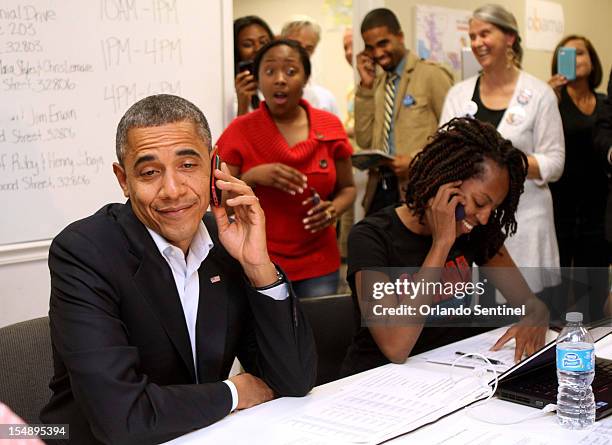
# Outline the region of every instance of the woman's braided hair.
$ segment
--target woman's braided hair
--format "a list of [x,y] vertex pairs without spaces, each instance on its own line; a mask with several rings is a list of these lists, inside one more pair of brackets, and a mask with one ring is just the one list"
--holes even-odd
[[444,125],[433,135],[429,143],[411,162],[408,181],[405,187],[406,197],[406,205],[418,216],[421,223],[423,223],[428,201],[436,195],[438,188],[444,184],[477,176],[483,172],[483,161],[488,158],[507,170],[510,178],[509,191],[501,205],[491,213],[487,225],[475,227],[469,236],[476,249],[476,261],[481,264],[492,258],[502,245],[507,236],[514,234],[517,228],[515,215],[527,173],[527,156],[521,151],[515,148],[510,141],[503,138],[492,125],[470,118],[455,118]]

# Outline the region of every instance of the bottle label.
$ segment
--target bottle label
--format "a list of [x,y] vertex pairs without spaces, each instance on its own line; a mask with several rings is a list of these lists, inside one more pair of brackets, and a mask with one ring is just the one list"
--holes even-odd
[[589,372],[594,370],[595,357],[593,349],[578,350],[574,349],[562,349],[557,346],[556,355],[557,369],[562,371],[579,372]]

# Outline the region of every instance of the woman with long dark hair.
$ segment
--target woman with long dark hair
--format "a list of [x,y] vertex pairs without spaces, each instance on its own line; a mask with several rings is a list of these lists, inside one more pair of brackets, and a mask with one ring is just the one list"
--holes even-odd
[[[603,306],[608,294],[608,254],[605,236],[605,217],[608,188],[607,165],[594,143],[595,126],[599,115],[602,111],[605,96],[595,91],[602,79],[602,69],[600,59],[591,42],[585,36],[569,35],[559,42],[553,55],[549,84],[555,91],[559,100],[558,105],[562,120],[565,139],[566,159],[564,172],[559,181],[550,185],[554,204],[555,226],[559,249],[561,266],[588,268],[574,271],[573,281],[578,281],[584,286],[570,286],[570,277],[564,278],[564,290],[569,296],[571,287],[576,308],[585,314],[585,318],[593,320],[603,317]],[[573,48],[576,54],[575,79],[569,80],[558,73],[557,58],[559,50],[564,47]]]
[[255,74],[253,70],[255,56],[258,50],[266,44],[274,39],[274,34],[266,22],[258,16],[250,15],[239,18],[234,21],[234,68],[236,99],[232,104],[232,110],[233,116],[237,116],[245,114],[259,106],[260,98]]

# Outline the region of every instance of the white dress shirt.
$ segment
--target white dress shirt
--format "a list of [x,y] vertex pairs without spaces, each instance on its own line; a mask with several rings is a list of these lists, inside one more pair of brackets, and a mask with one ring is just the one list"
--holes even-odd
[[305,86],[303,90],[303,97],[312,107],[324,110],[336,115],[337,117],[341,118],[339,108],[335,97],[331,91],[324,87],[311,81],[309,81]]
[[[196,341],[196,326],[199,298],[199,278],[198,269],[207,256],[214,244],[205,225],[201,221],[199,227],[192,241],[186,259],[182,250],[171,244],[159,234],[146,227],[161,254],[170,267],[172,272],[186,321],[197,379]],[[262,293],[276,300],[284,300],[289,296],[286,283],[282,283]],[[238,394],[235,385],[229,380],[225,380],[232,394],[232,406],[231,411],[235,410],[238,403]]]

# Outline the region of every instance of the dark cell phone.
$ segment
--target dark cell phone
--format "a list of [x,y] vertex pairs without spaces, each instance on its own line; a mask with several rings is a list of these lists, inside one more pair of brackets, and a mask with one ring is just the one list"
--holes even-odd
[[460,221],[464,219],[465,217],[465,207],[460,203],[458,203],[455,209],[455,215],[456,221]]
[[211,202],[212,206],[217,207],[221,206],[222,200],[222,191],[216,187],[216,183],[217,179],[214,175],[214,171],[221,168],[220,167],[221,162],[216,150],[215,150],[212,156],[211,163],[211,178],[210,182],[211,194]]
[[238,64],[238,71],[241,72],[247,71],[252,74],[254,73],[254,63],[251,59],[246,61],[240,61]]
[[557,63],[558,73],[564,76],[568,80],[574,80],[576,77],[576,49],[571,47],[562,47],[558,49],[557,58]]
[[317,206],[320,202],[321,200],[320,196],[314,187],[310,187],[310,191],[312,195],[312,202],[313,206]]

